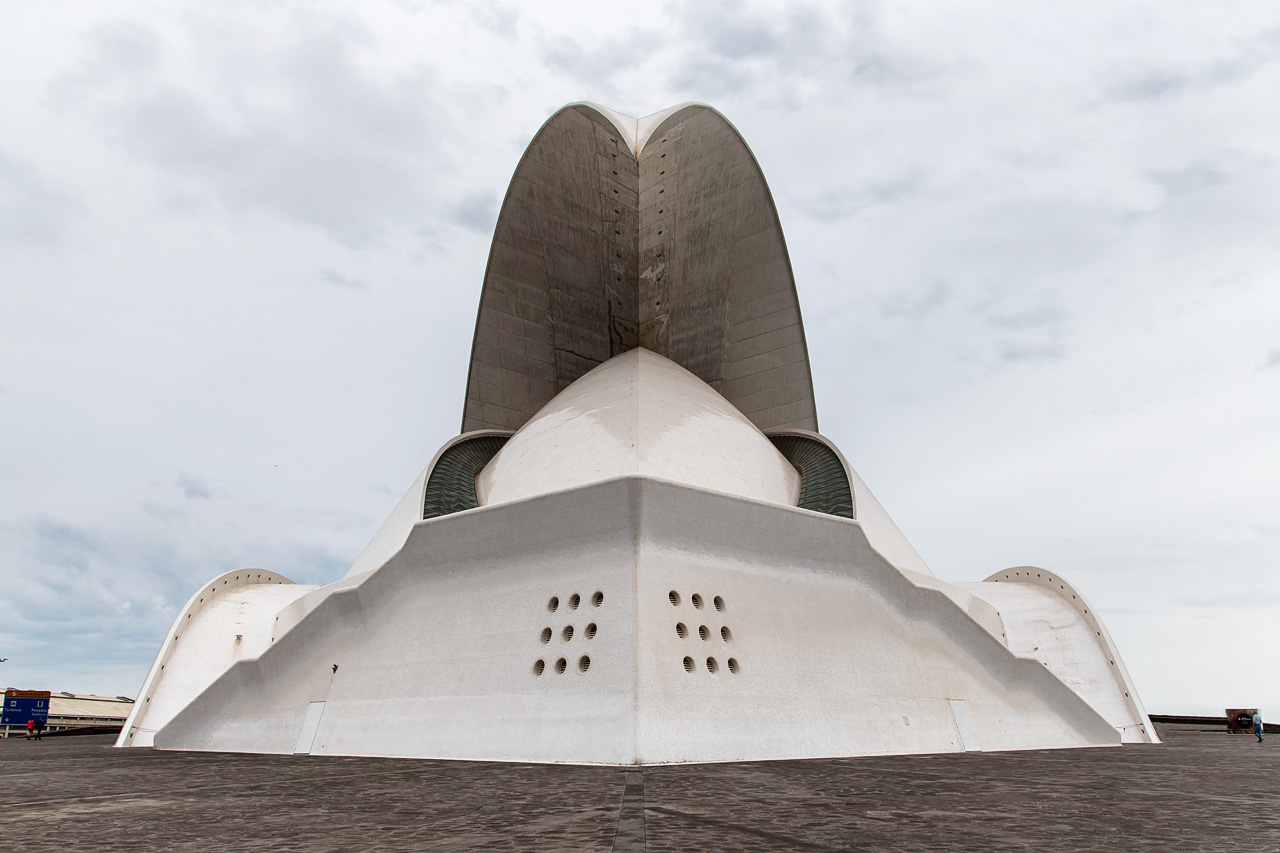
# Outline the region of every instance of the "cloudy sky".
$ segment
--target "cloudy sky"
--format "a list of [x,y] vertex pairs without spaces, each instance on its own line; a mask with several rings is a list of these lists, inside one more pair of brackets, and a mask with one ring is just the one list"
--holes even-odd
[[475,312],[495,214],[521,151],[559,105],[586,98],[640,116],[688,99],[713,103],[739,127],[768,176],[789,244],[807,327],[822,432],[835,440],[941,578],[977,581],[1004,567],[1033,563],[1060,572],[1086,591],[1107,622],[1152,713],[1220,713],[1225,706],[1280,707],[1280,246],[1280,7],[1271,2],[984,2],[716,3],[224,2],[11,0],[0,6],[0,642],[3,685],[134,696],[176,612],[202,582],[233,567],[268,567],[302,583],[336,580],[439,446],[458,431]]

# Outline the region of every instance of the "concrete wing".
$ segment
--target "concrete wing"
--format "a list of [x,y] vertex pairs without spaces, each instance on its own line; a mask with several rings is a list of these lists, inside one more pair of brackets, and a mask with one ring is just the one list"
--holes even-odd
[[567,385],[613,356],[641,346],[677,362],[717,390],[761,429],[793,427],[817,431],[817,422],[803,326],[785,242],[766,180],[741,136],[719,113],[703,105],[685,105],[638,121],[589,104],[575,104],[556,113],[535,136],[515,172],[496,226],[477,319],[462,429],[517,429]]

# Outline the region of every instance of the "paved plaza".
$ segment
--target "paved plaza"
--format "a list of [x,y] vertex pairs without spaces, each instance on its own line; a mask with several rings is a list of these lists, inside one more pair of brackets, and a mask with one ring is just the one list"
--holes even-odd
[[0,740],[0,850],[201,851],[631,851],[1031,850],[1044,851],[1280,851],[1280,734],[1260,746],[1254,738],[1185,725],[1159,725],[1164,746],[628,768],[115,750],[106,736]]

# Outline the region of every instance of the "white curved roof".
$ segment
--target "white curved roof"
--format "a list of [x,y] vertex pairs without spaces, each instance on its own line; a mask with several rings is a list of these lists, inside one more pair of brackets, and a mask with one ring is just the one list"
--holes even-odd
[[711,387],[674,362],[645,349],[634,349],[610,359],[568,386],[519,430],[477,477],[477,495],[482,505],[508,502],[629,475],[640,475],[761,501],[795,506],[801,484],[799,474],[756,426]]

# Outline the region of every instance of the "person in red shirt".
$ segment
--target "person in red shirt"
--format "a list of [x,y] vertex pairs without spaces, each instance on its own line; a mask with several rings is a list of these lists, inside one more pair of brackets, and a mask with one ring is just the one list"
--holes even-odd
[[33,736],[35,728],[35,723],[34,718],[30,718],[26,726],[27,732],[26,737],[30,740]]

